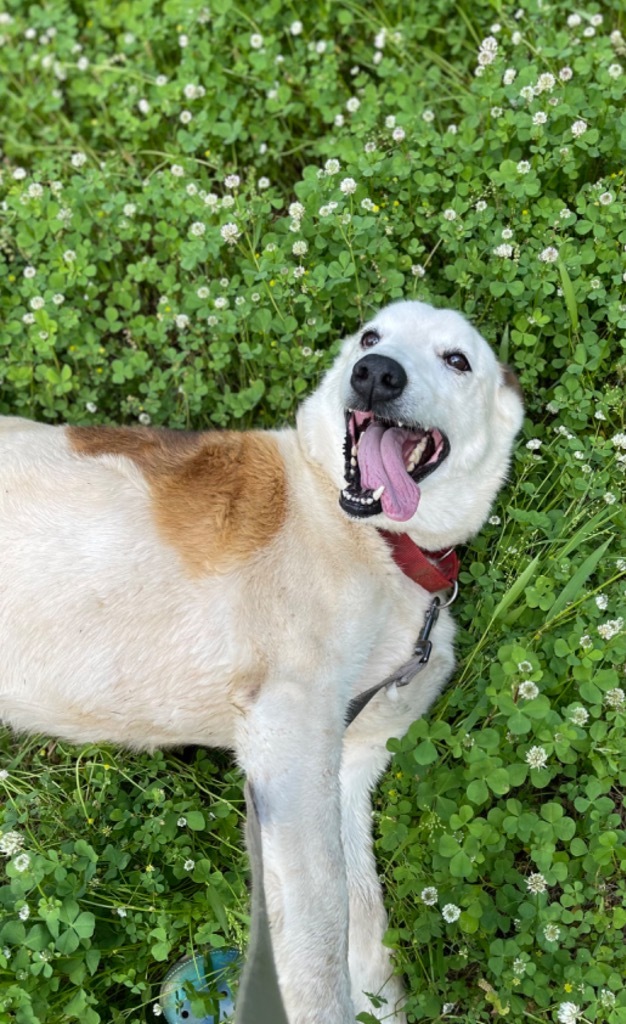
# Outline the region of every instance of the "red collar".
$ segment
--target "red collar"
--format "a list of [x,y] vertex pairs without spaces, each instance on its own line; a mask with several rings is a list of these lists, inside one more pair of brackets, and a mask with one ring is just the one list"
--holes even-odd
[[407,534],[398,534],[380,530],[381,534],[391,547],[394,561],[409,578],[431,593],[450,588],[457,581],[460,562],[455,550],[432,552],[425,552],[414,543]]

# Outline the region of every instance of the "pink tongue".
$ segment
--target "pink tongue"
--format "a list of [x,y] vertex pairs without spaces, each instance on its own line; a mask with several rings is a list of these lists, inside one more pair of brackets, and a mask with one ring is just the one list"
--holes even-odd
[[409,520],[416,512],[420,498],[420,489],[410,477],[405,467],[402,449],[409,432],[401,428],[386,428],[377,424],[372,424],[365,430],[358,448],[358,461],[361,477],[361,486],[374,491],[384,485],[385,489],[381,499],[383,510],[390,519],[402,522]]

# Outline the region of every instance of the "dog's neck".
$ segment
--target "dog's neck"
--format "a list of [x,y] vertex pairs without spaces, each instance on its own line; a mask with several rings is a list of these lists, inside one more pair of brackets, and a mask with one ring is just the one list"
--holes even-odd
[[460,562],[455,550],[450,548],[446,551],[426,552],[413,541],[408,534],[400,534],[379,530],[381,534],[391,548],[394,561],[407,576],[430,593],[434,593],[452,587],[458,578]]

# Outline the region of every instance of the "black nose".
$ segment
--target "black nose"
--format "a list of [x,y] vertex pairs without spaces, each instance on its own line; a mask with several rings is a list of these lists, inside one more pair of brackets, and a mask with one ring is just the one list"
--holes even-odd
[[375,354],[369,354],[360,359],[355,365],[351,377],[351,384],[354,391],[366,404],[366,410],[370,410],[378,403],[387,402],[399,397],[407,383],[407,376],[405,371],[399,363],[389,357]]

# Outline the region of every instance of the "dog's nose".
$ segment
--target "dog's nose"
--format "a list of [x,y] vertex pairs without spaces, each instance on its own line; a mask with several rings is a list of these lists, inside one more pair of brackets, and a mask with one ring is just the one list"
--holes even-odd
[[369,354],[360,359],[355,365],[351,377],[351,385],[356,394],[366,402],[366,409],[371,410],[376,403],[387,402],[399,397],[407,383],[407,376],[403,367],[396,361],[386,356],[374,354]]

